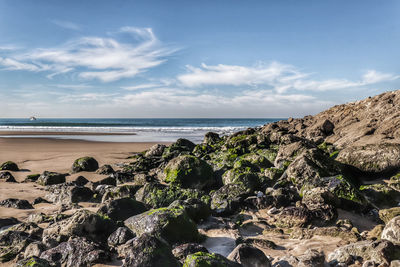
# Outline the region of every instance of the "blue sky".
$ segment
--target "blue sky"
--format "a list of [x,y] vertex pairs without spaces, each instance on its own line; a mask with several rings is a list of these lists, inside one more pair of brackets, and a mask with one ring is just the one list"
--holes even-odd
[[267,1],[217,0],[192,1],[188,0],[154,1],[104,1],[98,0],[72,1],[48,0],[24,1],[0,0],[0,77],[1,117],[27,117],[34,115],[41,117],[295,117],[316,113],[332,105],[356,100],[390,90],[400,89],[400,66],[399,62],[400,32],[400,1],[353,0],[300,1],[292,0]]

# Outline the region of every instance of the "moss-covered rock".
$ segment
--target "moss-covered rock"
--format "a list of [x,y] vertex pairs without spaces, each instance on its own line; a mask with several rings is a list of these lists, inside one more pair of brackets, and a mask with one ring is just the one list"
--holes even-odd
[[166,208],[154,209],[138,215],[130,217],[125,221],[125,225],[133,231],[138,237],[146,233],[160,237],[172,244],[179,242],[195,242],[200,240],[200,236],[197,230],[197,226],[190,218],[183,207],[173,208]]
[[18,267],[51,267],[50,263],[46,260],[41,258],[35,257],[37,256],[34,256],[18,261],[15,266]]
[[182,208],[186,211],[188,215],[193,221],[198,222],[209,217],[211,214],[210,202],[210,198],[208,195],[204,195],[202,199],[191,198],[186,200],[177,200],[170,204],[168,208]]
[[2,163],[0,166],[0,170],[17,171],[19,171],[19,167],[18,166],[15,162],[11,161],[9,161]]
[[238,264],[230,261],[221,255],[213,253],[200,252],[196,252],[196,253],[188,255],[183,265],[183,267],[234,267],[241,266]]
[[173,185],[179,186],[184,188],[201,189],[205,188],[212,185],[215,181],[213,170],[211,166],[206,162],[200,159],[193,156],[188,155],[184,155],[178,157],[171,160],[164,169],[164,181]]
[[27,182],[36,182],[40,176],[40,174],[30,174],[29,176],[28,174],[24,181]]
[[246,197],[250,195],[251,192],[245,187],[241,184],[228,184],[223,186],[217,190],[211,193],[211,208],[213,213],[219,216],[227,216],[232,214],[238,210],[242,202]]
[[246,168],[240,167],[242,168],[234,168],[227,171],[222,175],[222,181],[224,185],[233,184],[240,184],[244,186],[249,192],[253,191],[259,188],[260,184],[260,180],[258,174],[253,172],[251,168],[249,167],[244,167]]
[[186,139],[180,138],[174,143],[164,149],[162,156],[163,159],[169,160],[180,155],[186,155],[191,153],[194,149],[196,145],[192,142]]
[[73,173],[84,171],[93,172],[91,171],[96,171],[99,167],[98,162],[92,157],[85,156],[85,157],[80,158],[75,160],[73,164],[71,169]]
[[142,202],[151,207],[154,208],[166,207],[176,200],[184,200],[192,198],[201,199],[204,194],[203,192],[195,189],[183,189],[178,187],[172,186],[167,186],[162,184],[156,183],[147,183],[141,188],[136,192],[135,196],[136,200]]
[[252,153],[245,154],[240,157],[243,160],[245,160],[256,166],[260,169],[263,169],[273,167],[273,164],[264,156],[254,152]]

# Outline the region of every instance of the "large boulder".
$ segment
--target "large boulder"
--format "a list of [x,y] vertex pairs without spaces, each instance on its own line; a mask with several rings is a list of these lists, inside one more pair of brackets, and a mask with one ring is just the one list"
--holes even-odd
[[400,245],[400,216],[397,216],[393,218],[388,222],[383,230],[381,237],[383,239],[389,240],[390,241],[396,245]]
[[109,217],[115,221],[122,221],[132,216],[140,214],[148,210],[143,203],[135,200],[131,198],[122,198],[118,199],[112,200],[102,204],[97,211],[98,213]]
[[286,207],[279,212],[275,214],[271,214],[267,219],[268,224],[281,228],[303,227],[307,226],[310,222],[312,218],[312,215],[308,209],[304,207]]
[[252,167],[244,167],[240,166],[242,167],[237,167],[229,170],[225,172],[222,176],[222,181],[224,185],[231,184],[240,184],[247,188],[248,192],[254,191],[254,190],[259,188],[260,184],[260,180],[258,175],[250,168]]
[[80,266],[91,266],[97,263],[104,263],[110,259],[109,253],[105,251],[98,245],[85,238],[81,237],[77,237],[62,243],[55,247],[45,251],[41,253],[40,258],[44,259],[54,265],[61,266],[71,267]]
[[9,198],[1,201],[0,202],[0,206],[3,207],[9,208],[24,209],[34,209],[34,207],[26,200],[17,199],[13,198]]
[[212,167],[206,162],[196,157],[188,155],[184,155],[173,159],[168,163],[164,170],[164,181],[173,185],[180,186],[184,188],[201,189],[212,185],[215,181]]
[[240,244],[229,254],[227,258],[232,261],[234,261],[240,264],[244,267],[271,267],[271,262],[261,250],[246,244]]
[[184,209],[178,208],[159,208],[131,217],[125,220],[125,225],[133,231],[138,237],[146,233],[147,233],[161,237],[170,243],[173,244],[177,242],[185,242],[198,241],[200,237],[196,225],[189,217]]
[[19,171],[19,168],[17,164],[11,161],[9,161],[2,163],[0,166],[0,170],[17,171]]
[[111,165],[106,164],[102,166],[98,169],[96,171],[97,174],[106,175],[110,175],[114,173],[115,172]]
[[371,260],[381,264],[385,264],[389,265],[391,260],[395,260],[396,249],[394,245],[390,242],[386,240],[381,240],[379,241],[362,241],[354,243],[338,248],[334,251],[328,255],[328,261],[331,265],[340,264],[352,264],[356,259],[360,259],[363,261]]
[[146,150],[145,156],[148,157],[161,157],[166,147],[165,145],[161,144],[154,144],[147,152]]
[[37,180],[36,182],[41,185],[44,186],[58,184],[65,183],[66,181],[66,175],[64,174],[59,173],[55,172],[44,171]]
[[93,241],[104,242],[113,231],[117,228],[115,224],[111,219],[89,211],[87,210],[78,210],[70,217],[61,221],[59,221],[50,225],[44,230],[43,235],[43,243],[51,245],[64,241],[71,237],[75,236],[82,237],[86,237],[93,240]]
[[57,184],[46,187],[46,189],[49,193],[44,197],[49,201],[54,203],[67,204],[73,203],[84,202],[91,200],[93,196],[93,191],[87,187],[63,184]]
[[86,156],[75,160],[71,168],[71,171],[74,173],[83,171],[87,171],[89,172],[96,171],[99,167],[98,162],[92,157],[90,157]]
[[145,234],[133,239],[125,244],[125,248],[123,249],[124,259],[123,267],[149,267],[154,266],[173,267],[177,267],[181,266],[177,260],[174,257],[171,251],[171,247],[164,240],[149,234]]
[[317,187],[310,190],[305,191],[303,197],[302,202],[310,211],[313,215],[314,224],[320,225],[324,225],[333,221],[336,220],[338,215],[335,207],[339,205],[340,201],[335,195],[326,188]]
[[125,227],[120,227],[115,231],[108,237],[107,244],[111,247],[116,247],[120,245],[124,244],[129,240],[135,237],[135,235],[129,228]]
[[27,245],[35,241],[29,233],[23,231],[13,230],[8,230],[0,233],[0,262],[7,262],[13,259],[20,253],[24,251]]
[[190,198],[186,200],[177,200],[170,204],[169,207],[172,208],[182,208],[186,211],[188,215],[193,221],[198,222],[207,218],[211,215],[211,211],[210,206],[208,202],[209,198],[203,197],[203,199],[194,198]]
[[16,182],[15,178],[14,177],[10,172],[6,171],[4,172],[0,172],[0,180],[4,180],[6,182]]
[[173,248],[172,252],[175,257],[176,258],[183,264],[187,256],[194,253],[201,252],[208,253],[208,251],[203,245],[196,243],[184,243],[186,244],[179,245]]

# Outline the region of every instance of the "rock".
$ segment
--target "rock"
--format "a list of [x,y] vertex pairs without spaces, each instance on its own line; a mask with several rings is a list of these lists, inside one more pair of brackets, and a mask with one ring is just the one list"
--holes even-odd
[[92,190],[97,191],[98,191],[97,188],[99,185],[107,185],[114,186],[114,188],[117,184],[116,178],[112,176],[110,176],[105,178],[104,178],[98,181],[92,183]]
[[156,183],[147,183],[141,188],[136,192],[135,196],[136,200],[144,203],[149,206],[153,208],[157,208],[169,206],[173,202],[176,200],[183,200],[191,198],[195,198],[200,199],[203,194],[201,191],[193,189],[182,189],[178,187],[172,186],[166,186],[162,184]]
[[269,224],[274,225],[277,227],[281,228],[304,227],[309,224],[309,223],[311,219],[311,215],[307,208],[301,207],[286,207],[280,212],[276,214],[270,216],[267,220]]
[[88,180],[83,176],[78,176],[73,182],[75,185],[80,186],[85,186],[88,182],[89,184],[89,180]]
[[31,243],[26,247],[24,254],[24,258],[37,257],[39,257],[42,252],[46,250],[46,249],[45,245],[38,241]]
[[93,196],[93,191],[86,187],[82,186],[70,186],[66,184],[59,184],[55,185],[47,186],[46,190],[50,192],[44,197],[48,200],[54,203],[68,204],[73,203],[85,202],[91,200]]
[[[304,267],[324,267],[325,258],[323,253],[313,249],[309,249],[302,255],[297,257],[291,256],[286,256],[279,258],[273,266],[280,267],[289,267],[293,266]],[[342,266],[340,265],[333,265],[336,266]]]
[[397,216],[400,216],[400,207],[392,207],[394,208],[384,209],[379,210],[379,217],[383,222],[387,223],[393,218]]
[[77,211],[70,217],[61,221],[59,221],[50,225],[44,230],[43,235],[43,243],[48,244],[52,244],[64,241],[73,236],[86,237],[93,240],[93,241],[104,242],[113,231],[117,228],[114,222],[110,219],[104,217],[98,214],[83,209]]
[[360,235],[350,229],[351,230],[347,230],[340,227],[330,226],[326,227],[316,227],[311,229],[305,228],[295,228],[290,234],[290,238],[295,239],[310,239],[314,237],[315,236],[319,236],[332,237],[336,238],[338,237],[348,242],[356,242],[360,240]]
[[334,127],[335,127],[333,123],[329,120],[326,120],[322,123],[321,130],[324,134],[328,136],[329,135],[333,134]]
[[388,222],[383,230],[381,237],[383,239],[389,240],[390,241],[396,245],[400,245],[400,216],[397,216],[393,218]]
[[165,148],[163,153],[162,158],[169,160],[176,157],[180,155],[186,155],[193,151],[194,147],[195,149],[195,144],[189,140],[180,138],[176,142]]
[[91,157],[85,156],[87,157],[83,157],[76,160],[74,162],[71,169],[72,172],[75,173],[83,171],[91,172],[96,171],[99,167],[98,162],[92,157]]
[[6,171],[7,172],[0,172],[0,179],[4,179],[6,183],[7,182],[16,182],[16,181],[14,177],[10,172]]
[[129,228],[125,227],[119,227],[108,237],[107,244],[111,247],[116,247],[120,245],[124,244],[129,240],[135,237],[136,236]]
[[145,213],[130,217],[125,221],[125,225],[133,231],[138,236],[148,233],[154,235],[160,236],[171,244],[178,242],[191,242],[200,240],[196,225],[188,216],[184,209],[176,208],[160,208],[145,212]]
[[148,157],[161,157],[166,147],[165,145],[161,144],[155,144],[157,145],[153,145],[147,152],[146,150],[145,156]]
[[400,260],[393,260],[390,265],[390,267],[400,267]]
[[370,203],[379,208],[384,208],[396,206],[399,203],[400,199],[400,192],[399,192],[392,188],[384,184],[372,184],[368,185],[363,185],[360,187],[360,191]]
[[51,267],[51,266],[47,260],[39,258],[35,256],[33,256],[21,260],[17,262],[15,266],[18,267]]
[[186,258],[189,254],[193,254],[199,252],[209,253],[208,252],[208,251],[203,245],[196,243],[184,243],[186,244],[179,245],[175,247],[174,248],[172,251],[173,255],[183,264]]
[[186,211],[188,215],[193,221],[198,222],[205,219],[211,215],[211,212],[210,205],[199,199],[195,198],[190,198],[186,200],[177,200],[170,204],[168,208],[182,208]]
[[184,155],[173,159],[168,163],[164,170],[164,181],[173,185],[180,186],[184,188],[200,189],[200,190],[212,185],[215,181],[212,167],[204,161],[193,156],[188,155]]
[[126,172],[120,172],[118,171],[111,174],[111,177],[115,178],[117,184],[123,184],[127,183],[132,182],[134,181],[134,177],[135,177],[132,173]]
[[9,226],[14,225],[19,223],[19,222],[16,218],[10,217],[8,218],[0,218],[0,229],[6,226]]
[[271,263],[270,261],[261,250],[246,244],[240,244],[229,254],[227,258],[232,261],[234,261],[240,264],[244,267],[251,267],[255,266],[260,267],[271,267]]
[[217,190],[211,193],[211,209],[213,213],[219,216],[225,216],[232,215],[240,206],[242,202],[249,194],[248,189],[244,188],[243,185],[237,184],[229,184],[223,186]]
[[98,174],[105,175],[110,175],[114,173],[115,172],[111,165],[106,164],[102,166],[98,169],[97,169],[96,173]]
[[40,176],[40,174],[30,174],[29,176],[28,174],[24,181],[25,182],[36,182]]
[[22,200],[13,198],[10,198],[0,201],[0,206],[2,207],[20,209],[34,209],[34,207],[26,200]]
[[148,234],[144,234],[139,237],[133,239],[127,243],[123,253],[125,260],[123,266],[126,267],[149,267],[154,266],[177,267],[181,266],[177,260],[174,257],[171,251],[171,247],[163,240],[154,236]]
[[328,255],[328,259],[327,261],[331,264],[335,264],[342,263],[349,264],[353,263],[356,258],[360,258],[364,261],[370,260],[381,263],[389,264],[394,258],[395,253],[395,249],[394,245],[390,242],[386,240],[382,240],[380,241],[362,241],[354,243],[341,247],[340,247]]
[[54,172],[50,172],[46,171],[42,173],[36,182],[41,185],[43,186],[59,184],[67,182],[66,181],[66,175],[64,174]]
[[8,229],[0,234],[0,262],[7,262],[15,258],[19,253],[23,252],[28,244],[35,241],[30,234],[22,231]]
[[123,185],[115,187],[106,188],[103,192],[97,194],[100,196],[102,195],[101,202],[104,203],[107,201],[115,199],[130,197],[128,198],[134,198],[136,193],[141,187],[140,185],[131,185],[125,184],[127,185]]
[[222,175],[222,181],[224,185],[231,184],[241,184],[246,188],[248,192],[251,192],[257,189],[259,189],[260,183],[260,181],[258,175],[254,172],[251,171],[253,170],[248,170],[249,167],[243,168],[244,167],[240,167],[238,168],[234,168],[227,171]]
[[294,206],[296,202],[300,200],[301,199],[295,188],[287,187],[281,187],[276,189],[272,188],[267,188],[265,192],[265,196],[260,197],[259,201],[259,205],[267,207],[273,206],[272,207],[278,208],[290,206]]
[[17,171],[19,171],[19,168],[17,164],[11,161],[9,161],[2,163],[0,166],[0,170]]
[[198,252],[197,253],[191,254],[187,256],[185,261],[184,264],[185,267],[239,267],[240,265],[231,261],[230,261],[221,255],[212,253]]
[[312,214],[313,218],[313,224],[318,225],[325,225],[337,219],[338,214],[335,206],[339,206],[340,200],[331,192],[325,188],[318,187],[307,191],[304,193],[302,201]]
[[219,135],[219,134],[212,132],[207,132],[204,137],[203,142],[205,144],[213,144],[218,143],[221,139]]
[[45,251],[41,253],[40,258],[44,259],[52,264],[56,265],[60,265],[68,267],[83,266],[91,266],[97,263],[104,263],[110,260],[110,256],[108,252],[104,251],[101,247],[87,239],[82,237],[78,237],[62,243],[55,247]]
[[101,205],[98,210],[97,213],[110,217],[113,221],[122,221],[132,216],[140,214],[148,210],[143,203],[135,200],[131,198],[120,198],[122,199],[117,199],[109,201]]
[[42,203],[51,203],[51,202],[41,197],[38,197],[34,199],[32,203],[34,205]]

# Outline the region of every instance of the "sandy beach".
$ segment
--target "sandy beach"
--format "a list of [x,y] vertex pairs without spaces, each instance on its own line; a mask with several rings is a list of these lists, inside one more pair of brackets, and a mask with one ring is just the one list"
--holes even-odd
[[[93,156],[99,163],[99,165],[107,164],[111,164],[114,168],[118,169],[115,164],[127,161],[127,158],[135,152],[140,152],[151,147],[155,143],[130,143],[108,142],[95,142],[78,140],[43,138],[29,138],[20,137],[16,138],[0,138],[0,162],[13,161],[17,163],[21,170],[12,174],[18,182],[22,181],[30,174],[39,174],[46,170],[64,173],[68,173],[75,159],[85,156]],[[43,197],[46,193],[41,186],[34,183],[11,183],[1,182],[0,191],[0,200],[11,198],[16,198],[25,199],[31,202],[38,197]],[[25,219],[31,212],[50,212],[58,207],[50,204],[38,204],[35,210],[22,210],[7,208],[0,208],[0,218],[14,217],[18,219]],[[107,176],[96,174],[92,172],[88,173],[83,172],[78,174],[73,174],[67,177],[67,181],[75,179],[77,176],[82,175],[90,181],[95,181]],[[19,132],[8,132],[7,135],[30,135],[33,133]]]

